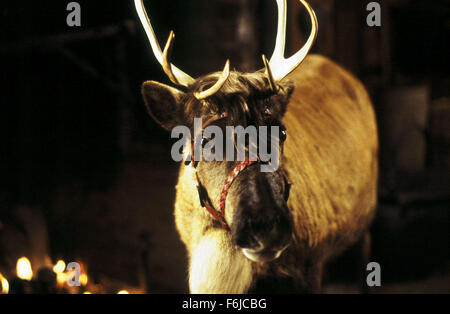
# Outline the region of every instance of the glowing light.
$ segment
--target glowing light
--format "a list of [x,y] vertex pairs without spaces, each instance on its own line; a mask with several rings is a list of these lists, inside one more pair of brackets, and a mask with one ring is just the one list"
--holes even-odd
[[118,294],[128,294],[130,293],[126,290],[122,290],[117,293]]
[[27,280],[31,280],[33,276],[33,274],[30,261],[25,257],[21,257],[17,262],[16,269],[17,275],[20,279]]
[[56,274],[63,273],[65,271],[66,265],[64,261],[62,260],[58,260],[54,267],[53,266],[53,270]]
[[86,286],[88,282],[88,277],[87,275],[83,273],[84,274],[81,274],[79,279],[82,286]]
[[82,294],[93,294],[91,292],[87,291]]
[[0,275],[0,277],[1,289],[2,287],[1,292],[3,294],[8,294],[9,292],[9,284],[6,278],[3,277],[1,273]]
[[68,275],[65,273],[57,273],[57,286],[60,288],[64,286],[64,285],[67,281],[67,279]]

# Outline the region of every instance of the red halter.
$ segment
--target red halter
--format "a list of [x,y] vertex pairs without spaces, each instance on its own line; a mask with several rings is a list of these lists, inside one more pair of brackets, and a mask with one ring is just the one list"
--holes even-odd
[[211,204],[206,191],[201,184],[196,172],[197,186],[201,205],[216,219],[220,222],[223,228],[229,231],[230,229],[225,219],[225,207],[227,195],[230,188],[232,184],[238,175],[249,166],[257,162],[257,160],[253,161],[248,158],[236,165],[230,173],[225,181],[224,186],[221,193],[220,202],[220,211],[215,210]]
[[[221,193],[220,202],[220,211],[215,210],[211,203],[206,190],[201,184],[197,172],[195,173],[197,182],[197,187],[201,206],[205,208],[215,219],[219,221],[221,225],[224,229],[229,231],[230,229],[225,219],[225,207],[227,195],[230,188],[237,176],[249,166],[257,162],[257,160],[251,160],[247,158],[243,161],[237,164],[229,174],[225,181],[224,186]],[[209,119],[203,124],[203,128],[216,121],[224,118],[228,116],[227,112],[213,117]],[[194,148],[195,144],[193,140],[192,145],[191,160],[193,168],[196,168],[198,162],[194,160]],[[186,163],[187,165],[190,163]]]

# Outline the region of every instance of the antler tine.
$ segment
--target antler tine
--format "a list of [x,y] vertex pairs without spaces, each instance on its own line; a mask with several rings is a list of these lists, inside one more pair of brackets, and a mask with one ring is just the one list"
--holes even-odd
[[317,18],[313,10],[307,2],[303,0],[299,0],[304,6],[310,15],[311,23],[311,33],[305,45],[294,55],[287,59],[284,58],[284,54],[286,31],[286,0],[276,0],[278,5],[278,14],[279,18],[278,25],[278,31],[274,53],[270,61],[270,68],[272,69],[273,79],[277,81],[281,80],[301,64],[309,52],[317,36],[318,30],[318,23]]
[[276,42],[275,46],[274,51],[270,60],[271,63],[277,60],[284,59],[285,45],[286,41],[286,33],[287,13],[287,9],[286,0],[276,0],[277,4],[278,12],[278,16]]
[[[179,69],[175,66],[171,64],[164,64],[164,56],[160,46],[157,39],[149,18],[143,4],[143,0],[135,0],[135,5],[138,15],[146,33],[152,48],[154,54],[159,63],[163,66],[164,70],[171,80],[173,82],[176,84],[186,86],[194,82],[193,78]],[[173,34],[172,31],[166,46],[167,52],[169,55],[173,38]],[[166,62],[168,56],[166,54]],[[170,71],[165,70],[170,68]]]
[[264,54],[263,53],[262,57],[265,67],[265,73],[269,82],[270,87],[271,89],[274,93],[278,93],[278,88],[275,80],[272,73],[269,62]]
[[173,72],[172,65],[170,62],[173,45],[173,40],[175,36],[173,31],[171,31],[165,47],[163,53],[163,57],[162,66],[164,71],[169,78],[174,84],[181,85],[176,77]]
[[204,91],[194,93],[194,95],[198,100],[202,100],[207,98],[213,95],[219,91],[227,80],[230,74],[230,62],[231,61],[227,60],[223,71],[220,77],[216,83],[208,89]]

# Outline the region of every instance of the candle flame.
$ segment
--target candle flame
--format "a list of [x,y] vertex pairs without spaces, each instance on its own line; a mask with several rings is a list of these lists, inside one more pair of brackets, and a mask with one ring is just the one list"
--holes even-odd
[[3,294],[8,294],[9,292],[9,284],[6,278],[3,277],[1,273],[0,274],[0,279],[1,289],[2,287],[1,292]]
[[54,267],[53,266],[53,270],[56,274],[63,273],[65,271],[66,265],[64,261],[62,260],[58,260]]
[[16,269],[17,275],[20,279],[27,280],[31,280],[33,276],[33,274],[30,261],[25,257],[21,257],[17,262]]
[[130,293],[126,290],[122,290],[117,293],[118,294],[128,294]]
[[61,273],[57,273],[57,284],[59,288],[63,287],[67,280],[67,274],[62,272]]
[[79,280],[80,278],[80,282],[82,286],[86,286],[88,282],[88,278],[87,274],[83,274],[85,273],[81,274]]

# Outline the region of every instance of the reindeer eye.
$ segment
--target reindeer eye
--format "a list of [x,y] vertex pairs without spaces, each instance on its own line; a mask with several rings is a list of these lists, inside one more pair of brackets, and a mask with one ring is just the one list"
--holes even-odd
[[291,185],[289,182],[286,182],[285,190],[284,194],[286,203],[288,201],[290,193]]
[[280,138],[281,142],[283,142],[287,139],[287,135],[286,128],[283,126],[281,126],[280,129]]
[[201,145],[203,149],[205,146],[210,140],[209,138],[203,137],[201,140]]

